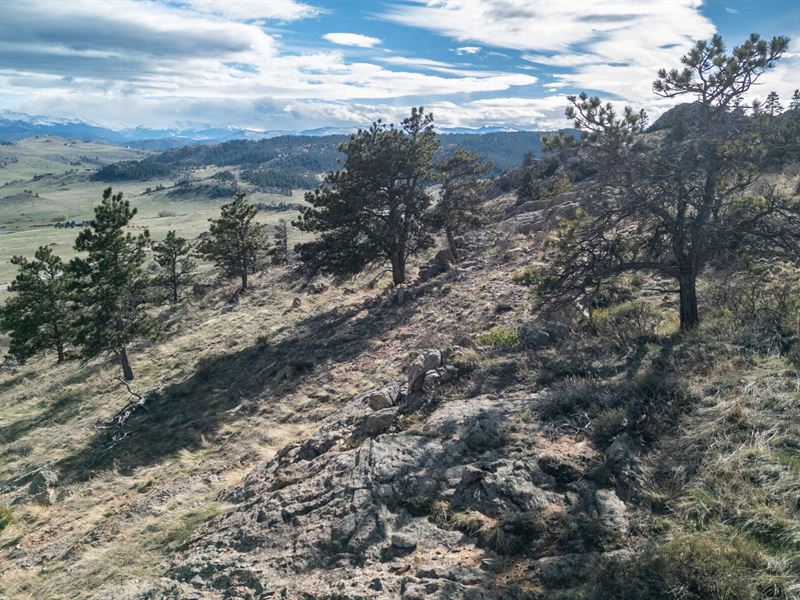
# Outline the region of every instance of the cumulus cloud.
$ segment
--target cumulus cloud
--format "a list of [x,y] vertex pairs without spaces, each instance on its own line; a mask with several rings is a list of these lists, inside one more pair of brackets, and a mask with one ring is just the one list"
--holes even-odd
[[[325,45],[300,48],[286,44],[283,34],[263,25],[317,18],[324,13],[310,0],[233,1],[187,0],[117,0],[101,4],[94,0],[34,0],[3,4],[0,25],[0,108],[93,120],[112,127],[145,124],[164,127],[189,122],[266,129],[365,124],[382,115],[398,120],[410,105],[423,103],[434,111],[441,126],[476,127],[487,123],[537,128],[564,126],[562,92],[584,89],[647,108],[654,117],[673,103],[653,96],[649,86],[658,67],[673,66],[695,38],[707,38],[715,28],[699,11],[699,0],[643,3],[632,0],[586,0],[573,6],[541,0],[436,0],[395,4],[382,18],[435,32],[453,39],[454,62],[399,54],[388,49],[375,50],[382,40],[358,33],[328,33],[323,38],[334,44],[366,49],[357,53]],[[790,56],[764,80],[760,95],[775,87],[786,98],[800,59],[795,45]],[[503,64],[525,59],[512,70],[492,70],[474,65],[479,54],[482,65],[499,63],[488,59],[506,48]]]
[[325,40],[338,45],[366,48],[370,48],[375,46],[381,44],[381,39],[365,35],[353,33],[328,33],[322,36]]
[[254,2],[250,0],[226,0],[222,3],[218,0],[184,0],[181,4],[202,13],[211,14],[230,19],[247,21],[256,20],[287,22],[297,21],[318,16],[323,12],[320,8],[294,0],[270,0],[266,2]]
[[713,25],[700,11],[701,0],[675,0],[671,2],[642,2],[638,0],[589,0],[582,2],[558,3],[547,0],[433,0],[424,4],[413,3],[395,6],[383,15],[384,19],[410,26],[428,29],[462,42],[468,41],[525,52],[524,58],[533,63],[564,69],[556,79],[565,85],[580,89],[599,90],[618,98],[639,101],[651,97],[650,83],[658,67],[673,65],[694,40],[708,37],[716,31]]
[[[433,98],[455,94],[500,92],[537,82],[530,74],[452,68],[449,64],[391,57],[384,61],[348,60],[341,51],[286,49],[279,39],[251,21],[250,17],[266,18],[267,8],[245,14],[237,2],[220,4],[237,18],[210,14],[201,0],[176,4],[125,0],[103,5],[85,0],[68,2],[30,2],[5,5],[0,23],[0,89],[13,90],[0,99],[0,107],[87,119],[111,126],[150,124],[166,125],[181,118],[223,125],[233,113],[226,106],[260,107],[268,97],[274,109],[269,117],[283,121],[297,106],[308,112],[313,103],[333,102],[339,111],[345,103],[390,100],[404,105],[402,98]],[[357,34],[328,34],[332,41],[363,46],[378,44],[380,40]],[[277,12],[269,2],[272,18],[288,18],[286,11]],[[259,119],[267,118],[263,112],[255,112]]]

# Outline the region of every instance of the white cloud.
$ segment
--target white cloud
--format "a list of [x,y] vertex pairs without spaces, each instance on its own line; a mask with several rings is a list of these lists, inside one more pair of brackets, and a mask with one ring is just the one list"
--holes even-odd
[[566,70],[556,78],[562,83],[578,89],[598,90],[619,98],[639,102],[652,98],[650,85],[658,68],[676,65],[680,57],[696,40],[709,37],[715,30],[713,24],[700,12],[701,0],[673,0],[669,2],[643,2],[639,0],[588,0],[580,2],[564,3],[547,0],[432,0],[424,4],[405,4],[389,9],[383,18],[398,23],[430,30],[462,42],[475,42],[490,46],[524,51],[526,60],[544,65],[562,67]]
[[370,48],[375,46],[381,44],[381,39],[365,35],[353,33],[327,33],[321,37],[330,42],[339,45],[366,48]]
[[460,55],[474,55],[480,53],[482,47],[476,46],[464,46],[462,47],[458,47],[453,49],[453,51]]
[[[388,102],[406,105],[402,98],[429,99],[456,94],[504,92],[516,86],[535,84],[536,78],[523,72],[503,72],[460,69],[444,63],[390,56],[380,62],[348,61],[340,50],[299,51],[282,48],[281,41],[256,24],[222,18],[187,7],[143,1],[119,0],[105,6],[86,0],[68,2],[28,2],[4,6],[0,27],[0,90],[14,90],[1,96],[0,103],[5,108],[91,120],[114,127],[147,124],[165,126],[180,120],[224,124],[235,117],[241,126],[275,127],[300,107],[309,114],[312,104],[334,103],[338,110],[349,103]],[[244,107],[256,107],[248,118]],[[238,115],[233,107],[243,107]]]
[[184,0],[179,3],[199,12],[216,15],[224,18],[243,21],[256,20],[271,20],[283,22],[292,22],[317,16],[324,11],[314,6],[294,0],[270,0],[266,1],[238,0]]
[[727,6],[729,7],[725,7],[725,11],[729,14],[730,14],[734,15],[739,14],[739,10],[735,8],[731,7]]

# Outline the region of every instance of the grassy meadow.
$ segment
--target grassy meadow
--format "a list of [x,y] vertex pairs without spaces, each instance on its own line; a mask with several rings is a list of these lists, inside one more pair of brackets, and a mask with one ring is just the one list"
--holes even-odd
[[[15,268],[9,262],[13,255],[31,256],[39,245],[51,245],[59,256],[67,260],[74,255],[72,244],[79,228],[55,228],[56,220],[84,221],[92,218],[93,211],[108,183],[91,181],[90,177],[100,166],[121,160],[133,160],[146,156],[149,152],[106,145],[76,142],[52,137],[40,137],[0,146],[0,300],[14,276]],[[207,229],[208,219],[219,215],[219,208],[228,198],[213,199],[184,197],[175,200],[166,195],[175,182],[175,178],[113,183],[139,212],[133,223],[136,228],[147,228],[155,240],[162,239],[172,228],[182,236],[192,239]],[[299,202],[303,191],[294,191],[291,198],[278,194],[252,193],[253,202]],[[257,218],[266,224],[295,217],[293,212],[261,212]],[[180,175],[197,181],[209,178],[217,170],[205,168]],[[148,188],[154,190],[162,185],[165,190],[146,192]]]

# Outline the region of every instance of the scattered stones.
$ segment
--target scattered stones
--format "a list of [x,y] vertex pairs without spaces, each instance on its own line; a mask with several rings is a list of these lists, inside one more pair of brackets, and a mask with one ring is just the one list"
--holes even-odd
[[421,281],[426,281],[440,274],[451,270],[454,262],[454,257],[450,249],[442,249],[437,252],[435,256],[421,267],[419,271],[419,277]]
[[401,533],[397,533],[392,535],[391,540],[391,544],[395,547],[402,549],[413,549],[417,547],[417,543],[410,535]]

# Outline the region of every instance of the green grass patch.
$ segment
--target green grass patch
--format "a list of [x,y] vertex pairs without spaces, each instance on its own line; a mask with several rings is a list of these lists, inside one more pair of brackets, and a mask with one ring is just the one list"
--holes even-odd
[[509,349],[515,347],[521,342],[518,333],[515,331],[499,327],[497,327],[488,332],[481,334],[475,338],[476,345],[502,349]]
[[0,505],[0,533],[9,525],[14,522],[14,518],[12,513],[10,509],[4,505]]

